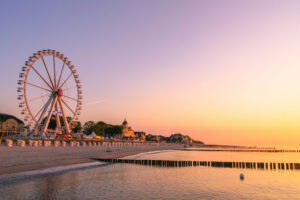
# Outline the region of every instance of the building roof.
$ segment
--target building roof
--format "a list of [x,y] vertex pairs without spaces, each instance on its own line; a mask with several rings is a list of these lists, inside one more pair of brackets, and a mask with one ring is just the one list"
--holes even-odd
[[1,113],[0,114],[0,119],[3,123],[4,122],[9,119],[13,119],[17,121],[19,123],[25,124],[24,123],[24,122],[16,117],[12,115]]
[[123,125],[125,125],[129,123],[125,120],[127,119],[125,118],[122,124]]

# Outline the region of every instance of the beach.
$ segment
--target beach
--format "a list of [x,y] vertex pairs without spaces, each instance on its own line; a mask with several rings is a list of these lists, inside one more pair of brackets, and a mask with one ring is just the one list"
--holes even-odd
[[[294,152],[279,153],[261,152],[196,151],[164,150],[160,151],[159,149],[172,149],[172,145],[163,147],[141,148],[128,148],[120,149],[123,153],[118,155],[114,152],[106,154],[102,149],[97,154],[97,147],[69,147],[53,148],[41,147],[34,149],[41,151],[35,154],[30,148],[6,148],[6,153],[14,156],[18,155],[13,163],[14,169],[18,162],[24,164],[19,167],[30,166],[37,166],[41,167],[47,164],[46,168],[9,174],[0,175],[0,199],[98,199],[127,199],[131,200],[140,199],[228,199],[256,199],[260,200],[271,199],[299,199],[299,181],[300,175],[299,170],[277,168],[257,168],[218,166],[210,165],[206,166],[200,165],[182,165],[176,166],[168,165],[157,165],[155,161],[150,165],[139,162],[110,163],[89,159],[96,157],[116,157],[140,152],[155,151],[125,157],[121,160],[132,159],[143,161],[148,160],[194,161],[199,160],[225,160],[239,162],[243,161],[260,162],[282,162],[283,153],[293,162],[297,161]],[[82,164],[70,164],[62,162],[66,157],[69,163],[82,162]],[[31,164],[25,163],[31,155],[33,156]],[[49,167],[50,161],[59,166]],[[19,158],[24,154],[24,162]],[[48,155],[49,159],[39,158]],[[65,151],[66,155],[58,155]],[[57,159],[50,157],[57,155]],[[243,180],[239,177],[243,174]],[[273,157],[266,157],[267,154]]]
[[107,149],[103,147],[38,147],[24,147],[14,146],[12,147],[0,146],[0,175],[35,170],[43,169],[51,167],[93,162],[95,161],[94,158],[120,158],[145,152],[161,150],[166,150],[182,148],[184,145],[177,145],[148,146],[120,147],[114,147],[110,148],[111,152],[106,152]]

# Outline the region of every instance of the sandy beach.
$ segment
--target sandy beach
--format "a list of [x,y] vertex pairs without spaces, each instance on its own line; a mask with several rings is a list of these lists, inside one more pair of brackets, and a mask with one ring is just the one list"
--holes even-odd
[[106,148],[94,147],[17,147],[19,146],[10,147],[0,146],[0,175],[41,169],[52,167],[83,163],[94,162],[93,158],[121,158],[127,156],[134,155],[139,153],[160,150],[164,150],[177,149],[183,147],[183,145],[165,145],[161,146],[147,146],[125,147],[117,147],[111,148],[112,152],[106,152]]

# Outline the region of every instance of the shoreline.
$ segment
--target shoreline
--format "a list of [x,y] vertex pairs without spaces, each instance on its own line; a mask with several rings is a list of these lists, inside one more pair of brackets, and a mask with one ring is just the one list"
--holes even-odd
[[115,159],[147,152],[162,150],[172,150],[179,149],[183,147],[183,145],[165,145],[161,146],[150,146],[128,147],[114,147],[110,148],[113,152],[106,152],[106,148],[92,147],[20,147],[16,146],[12,147],[6,147],[0,146],[0,161],[0,175],[11,174],[30,171],[62,166],[95,162],[96,161],[92,159],[100,158],[104,159],[109,158]]
[[17,173],[35,170],[39,170],[54,167],[71,165],[95,162],[95,159],[113,159],[122,158],[135,155],[142,153],[164,150],[172,150],[195,151],[217,151],[254,152],[278,152],[283,153],[279,150],[263,151],[259,149],[252,148],[230,149],[234,146],[212,145],[196,145],[193,147],[201,147],[200,149],[188,148],[184,148],[185,144],[165,144],[158,146],[138,146],[108,147],[113,151],[109,152],[106,152],[107,147],[92,146],[86,147],[81,146],[77,147],[69,147],[71,146],[63,147],[62,146],[56,147],[52,146],[48,147],[41,146],[37,147],[28,146],[24,147],[16,146],[10,147],[4,146],[0,146],[0,175]]

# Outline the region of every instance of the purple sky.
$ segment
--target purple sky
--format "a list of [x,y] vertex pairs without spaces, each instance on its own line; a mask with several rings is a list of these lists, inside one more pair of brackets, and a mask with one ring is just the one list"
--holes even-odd
[[[42,49],[54,49],[66,54],[77,68],[83,85],[84,104],[81,121],[92,120],[120,124],[125,116],[133,128],[155,134],[170,134],[176,132],[181,132],[210,143],[241,143],[245,144],[262,143],[270,143],[266,138],[277,135],[272,143],[300,141],[296,133],[300,131],[297,119],[300,113],[295,112],[300,105],[298,72],[299,74],[300,30],[300,1],[210,1],[92,1],[9,1],[0,1],[0,66],[1,74],[0,83],[1,101],[0,112],[9,113],[21,118],[16,93],[18,74],[25,61],[33,53]],[[274,112],[286,118],[274,117]],[[280,136],[282,132],[287,133],[286,137]]]

